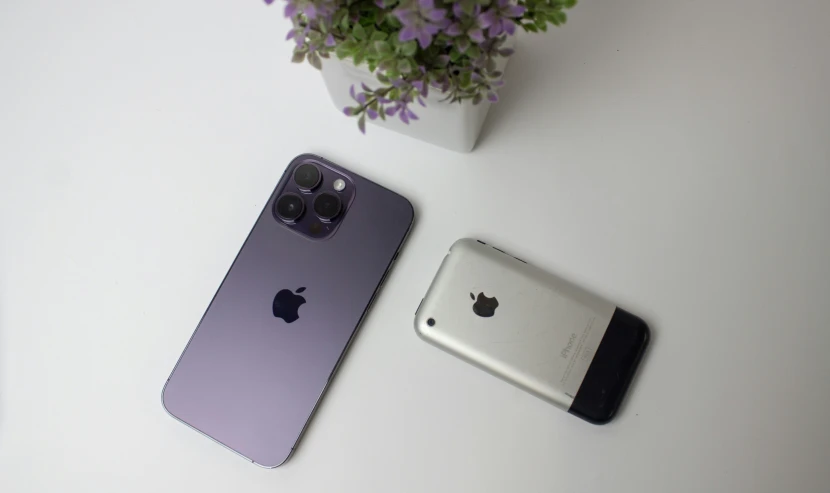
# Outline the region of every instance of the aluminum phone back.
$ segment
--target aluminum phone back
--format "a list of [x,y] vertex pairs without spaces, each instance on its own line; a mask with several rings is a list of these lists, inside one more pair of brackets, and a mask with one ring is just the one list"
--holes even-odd
[[643,321],[606,301],[499,249],[474,239],[462,239],[453,244],[416,313],[415,328],[422,339],[558,407],[595,424],[609,422],[616,412],[647,344],[650,332]]
[[[285,462],[290,456],[408,234],[414,218],[413,206],[405,198],[318,156],[304,155],[294,158],[271,195],[161,392],[163,406],[173,417],[260,466],[273,468]],[[322,173],[322,182],[313,193],[302,194],[307,206],[304,215],[314,215],[312,198],[323,189],[333,193],[332,184],[338,177],[346,180],[348,197],[333,235],[314,240],[276,217],[275,202],[284,189],[293,190],[293,171],[303,163],[313,163]],[[295,316],[276,317],[278,303],[298,308]],[[332,227],[309,218],[310,225]]]

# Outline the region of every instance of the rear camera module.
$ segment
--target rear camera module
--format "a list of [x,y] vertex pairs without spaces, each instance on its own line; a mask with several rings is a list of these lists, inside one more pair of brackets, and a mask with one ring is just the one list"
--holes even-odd
[[338,216],[341,211],[342,206],[341,201],[336,195],[327,192],[323,192],[314,199],[313,207],[316,214],[323,222],[329,222]]
[[296,169],[293,176],[295,184],[303,191],[310,191],[317,187],[321,180],[321,172],[315,165],[307,163],[299,166]]
[[304,203],[301,197],[292,193],[286,193],[278,198],[275,207],[275,211],[278,217],[285,222],[290,224],[295,222],[304,212]]

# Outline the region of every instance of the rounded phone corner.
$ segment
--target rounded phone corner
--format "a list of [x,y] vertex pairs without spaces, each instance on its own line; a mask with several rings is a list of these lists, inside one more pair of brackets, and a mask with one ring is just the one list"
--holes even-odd
[[166,398],[167,394],[168,387],[170,380],[168,379],[165,383],[161,391],[160,399],[162,407],[167,414],[174,419],[179,420],[177,421],[182,421],[171,409]]
[[267,469],[274,469],[282,466],[292,458],[294,453],[294,449],[293,447],[283,456],[282,454],[275,460],[268,459],[259,461],[254,459],[250,459],[252,463],[262,468]]
[[427,342],[431,342],[431,333],[432,327],[429,326],[428,322],[429,318],[421,316],[420,311],[415,315],[414,322],[414,326],[415,332],[419,337],[421,339]]
[[293,169],[294,166],[300,163],[307,161],[319,161],[324,159],[322,157],[311,153],[303,153],[298,155],[292,159],[289,165],[286,169]]
[[409,216],[408,219],[408,227],[410,228],[414,223],[416,215],[414,206],[410,200],[402,195],[398,194],[404,202],[407,207],[407,211]]
[[416,334],[422,339],[424,339],[424,328],[425,324],[421,317],[416,313],[413,323],[414,329]]
[[451,246],[449,250],[450,254],[451,252],[459,250],[475,248],[479,244],[478,240],[471,238],[460,238],[455,241]]
[[601,415],[595,415],[585,414],[572,409],[568,411],[572,414],[589,423],[593,425],[601,426],[605,425],[609,423],[613,420],[617,413],[618,407],[613,407],[608,413]]

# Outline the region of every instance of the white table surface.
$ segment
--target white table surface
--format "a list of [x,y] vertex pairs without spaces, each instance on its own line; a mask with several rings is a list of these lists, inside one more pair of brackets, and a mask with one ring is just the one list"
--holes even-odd
[[[291,64],[282,13],[257,1],[145,0],[141,2],[5,0],[0,5],[0,484],[2,493],[115,491],[286,492],[826,492],[830,483],[830,135],[830,5],[826,2],[582,1],[565,27],[543,36],[521,36],[507,85],[473,154],[456,154],[372,127],[365,138],[332,107],[316,70]],[[296,455],[282,468],[264,471],[169,418],[159,403],[164,382],[287,162],[302,151],[322,154],[409,197],[417,208],[417,226]],[[412,315],[449,245],[462,235],[479,237],[600,293],[650,322],[654,341],[618,419],[606,427],[590,426],[419,341],[412,328]]]

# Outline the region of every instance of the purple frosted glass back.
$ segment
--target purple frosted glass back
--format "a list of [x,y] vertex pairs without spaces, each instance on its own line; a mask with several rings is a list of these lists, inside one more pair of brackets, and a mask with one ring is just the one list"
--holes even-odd
[[[163,406],[173,416],[261,466],[274,467],[284,462],[290,455],[349,342],[407,234],[414,217],[412,206],[405,198],[316,156],[304,155],[295,159],[287,168],[166,383],[162,396]],[[333,236],[315,241],[288,228],[273,215],[274,200],[297,166],[308,161],[322,164],[347,176],[354,188],[354,197]],[[275,293],[285,289],[295,292],[302,287],[306,303],[299,308],[299,319],[290,324],[273,315]]]

